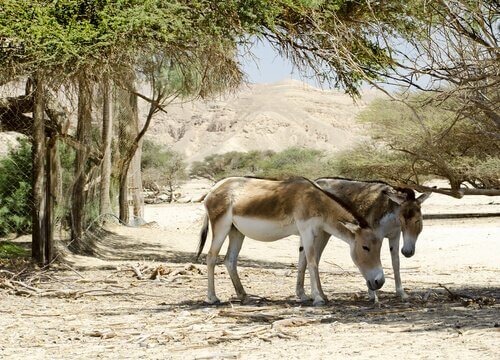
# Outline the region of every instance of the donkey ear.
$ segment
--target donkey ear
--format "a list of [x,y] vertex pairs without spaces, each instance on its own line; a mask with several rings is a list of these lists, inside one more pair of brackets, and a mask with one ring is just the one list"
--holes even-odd
[[384,190],[384,192],[383,193],[391,199],[391,200],[400,205],[405,201],[407,200],[407,194],[399,192],[392,190]]
[[360,225],[359,224],[345,221],[346,222],[340,221],[341,224],[348,230],[352,233],[354,234],[361,229]]
[[419,204],[421,204],[426,200],[429,198],[432,193],[430,192],[426,192],[421,195],[416,199]]

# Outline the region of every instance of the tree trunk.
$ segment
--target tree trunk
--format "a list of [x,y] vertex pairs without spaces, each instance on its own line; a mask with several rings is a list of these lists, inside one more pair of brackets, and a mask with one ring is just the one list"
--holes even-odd
[[33,157],[33,176],[32,181],[33,201],[32,224],[32,256],[34,260],[40,264],[44,264],[45,260],[46,230],[46,197],[45,174],[46,140],[45,135],[44,112],[44,97],[43,78],[38,72],[34,79],[34,97],[32,145]]
[[74,177],[74,183],[72,191],[71,228],[71,237],[72,241],[71,245],[72,251],[81,252],[83,248],[83,232],[85,211],[84,211],[86,199],[85,193],[86,173],[86,168],[89,152],[91,125],[91,102],[92,90],[91,85],[82,73],[78,81],[78,118],[76,138],[80,145],[77,149],[76,154]]
[[119,217],[122,224],[129,224],[128,188],[127,173],[128,175],[128,164],[122,161],[126,154],[131,141],[130,130],[131,117],[130,115],[131,111],[129,99],[129,93],[125,90],[117,87],[115,103],[116,109],[114,113],[118,121],[118,136],[119,166],[118,170],[119,192]]
[[144,217],[144,202],[142,180],[141,167],[142,147],[140,144],[132,161],[131,166],[131,171],[130,183],[132,184],[133,208],[133,213],[136,220],[141,221]]
[[46,172],[47,176],[46,183],[46,192],[47,196],[46,203],[46,233],[45,256],[45,262],[47,266],[54,258],[54,245],[53,241],[54,227],[54,210],[55,200],[57,196],[58,180],[58,163],[59,159],[58,156],[56,138],[54,137],[49,139],[47,145]]
[[[128,200],[129,180],[134,172],[130,172],[131,176],[128,176],[132,161],[137,152],[138,146],[136,143],[136,138],[138,134],[138,100],[137,95],[131,93],[125,90],[118,90],[117,101],[120,109],[119,120],[119,148],[120,152],[119,185],[120,188],[119,197],[120,220],[125,224],[130,223],[130,218]],[[134,214],[141,215],[143,203],[142,198],[142,194],[136,198],[136,192],[134,181],[130,187],[134,189]],[[141,181],[140,190],[142,190],[142,179],[138,179]],[[140,173],[140,158],[139,161],[139,168],[137,169]]]
[[[129,182],[132,186],[133,213],[135,221],[141,221],[144,216],[144,200],[143,195],[141,167],[142,151],[142,139],[141,139],[131,162],[131,168],[129,172]],[[135,140],[139,132],[138,100],[137,96],[132,94],[131,97],[133,127],[131,129],[133,142]]]
[[127,175],[128,171],[122,170],[119,176],[119,219],[122,224],[129,224],[130,219],[129,218],[128,194],[128,179]]
[[111,212],[110,190],[111,170],[111,144],[113,124],[110,114],[110,107],[111,103],[110,98],[110,88],[109,79],[105,78],[103,82],[103,112],[102,116],[103,124],[102,130],[103,156],[101,172],[100,193],[100,215],[105,223],[105,215]]

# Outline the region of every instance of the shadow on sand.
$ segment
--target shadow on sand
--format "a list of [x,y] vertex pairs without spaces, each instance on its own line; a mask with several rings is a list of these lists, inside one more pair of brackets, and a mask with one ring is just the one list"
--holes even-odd
[[[104,260],[120,260],[124,261],[133,260],[138,260],[162,262],[177,263],[204,263],[206,255],[202,254],[198,260],[195,259],[195,249],[191,252],[178,251],[167,249],[160,244],[142,241],[136,238],[132,239],[101,228],[98,228],[86,234],[92,244],[92,248],[91,255]],[[290,263],[273,262],[247,259],[241,256],[238,260],[238,266],[245,267],[253,267],[271,269],[285,269],[290,268]],[[220,256],[219,263],[222,263],[224,257]]]
[[[452,329],[461,335],[465,330],[476,329],[491,329],[500,327],[499,313],[500,287],[454,288],[454,293],[465,297],[454,298],[441,288],[429,289],[425,292],[413,292],[410,300],[403,303],[393,293],[382,293],[380,308],[374,306],[366,299],[364,294],[354,293],[336,293],[332,295],[327,305],[322,307],[313,307],[311,302],[300,303],[294,298],[278,299],[256,298],[242,305],[238,300],[212,305],[197,301],[188,301],[172,304],[161,304],[170,307],[178,307],[188,310],[215,308],[219,310],[219,316],[235,318],[238,323],[272,323],[276,321],[296,317],[307,318],[319,323],[355,323],[380,324],[397,326],[406,324],[404,332],[420,332]],[[407,328],[410,323],[412,328]]]
[[[428,331],[452,330],[461,335],[465,330],[476,329],[491,329],[500,327],[500,287],[473,287],[453,288],[452,293],[440,287],[436,286],[421,292],[412,292],[410,300],[402,303],[392,292],[380,292],[381,308],[376,308],[367,299],[365,293],[355,293],[337,292],[330,295],[330,300],[325,307],[313,307],[311,302],[299,303],[294,297],[284,298],[264,298],[254,297],[244,304],[237,300],[214,305],[210,305],[200,301],[185,301],[174,303],[162,303],[157,306],[140,311],[161,312],[177,309],[192,311],[210,309],[218,311],[218,316],[236,319],[237,323],[272,323],[276,321],[293,317],[305,317],[322,324],[345,323],[354,323],[379,324],[399,326],[405,324],[400,331],[417,333]],[[94,256],[108,260],[144,260],[177,263],[194,263],[194,253],[168,250],[158,244],[128,238],[103,229],[97,229],[92,232]],[[239,260],[239,265],[256,268],[281,269],[290,268],[290,264],[284,263],[249,260],[244,258]]]

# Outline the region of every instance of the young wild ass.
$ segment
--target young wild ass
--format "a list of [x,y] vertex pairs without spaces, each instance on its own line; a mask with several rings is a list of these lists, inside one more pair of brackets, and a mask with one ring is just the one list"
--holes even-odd
[[237,259],[245,236],[261,241],[274,241],[292,235],[301,235],[301,250],[308,262],[308,269],[311,275],[311,286],[314,305],[323,305],[327,300],[321,287],[317,263],[318,256],[313,243],[316,235],[323,232],[347,239],[350,245],[351,257],[365,278],[369,289],[376,290],[381,288],[385,281],[380,259],[381,238],[377,237],[366,221],[346,206],[333,195],[326,192],[310,181],[304,178],[295,178],[283,181],[246,177],[233,177],[222,180],[215,185],[207,195],[204,201],[207,213],[201,232],[197,258],[201,253],[207,237],[209,219],[213,234],[212,242],[207,257],[208,289],[207,302],[212,303],[219,302],[214,289],[214,270],[217,257],[227,235],[229,235],[229,247],[224,261],[238,297],[244,301],[246,295],[237,272]]
[[[355,209],[369,224],[379,238],[389,238],[390,250],[397,294],[403,299],[408,298],[401,284],[399,255],[400,237],[402,231],[404,243],[401,253],[406,257],[412,257],[415,252],[415,244],[422,229],[422,220],[421,205],[431,194],[426,193],[415,199],[414,190],[394,187],[382,182],[363,182],[340,178],[320,178],[314,182],[324,190],[336,196],[349,206]],[[306,297],[304,290],[304,276],[307,259],[300,253],[298,272],[296,293],[302,300]],[[316,241],[317,248],[315,249],[318,262],[331,234],[321,232]],[[369,288],[369,298],[378,303],[377,292]]]

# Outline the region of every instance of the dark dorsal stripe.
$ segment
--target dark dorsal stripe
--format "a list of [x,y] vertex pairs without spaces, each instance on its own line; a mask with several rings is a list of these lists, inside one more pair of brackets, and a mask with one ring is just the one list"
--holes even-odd
[[249,175],[245,175],[247,176],[242,176],[243,178],[254,179],[264,180],[275,181],[283,181],[282,179],[267,177],[261,177]]
[[392,187],[391,185],[384,181],[380,180],[359,180],[341,177],[322,177],[315,180],[316,181],[325,179],[328,180],[328,179],[335,180],[342,180],[355,182],[374,183],[382,184],[387,185]]
[[414,190],[409,188],[405,188],[396,186],[393,186],[388,183],[381,180],[358,180],[340,177],[323,177],[315,180],[315,181],[324,180],[322,179],[329,180],[327,179],[336,180],[341,180],[357,182],[368,183],[373,183],[386,185],[390,187],[396,191],[406,194],[407,198],[407,200],[411,200],[412,201],[416,200],[416,196]]
[[370,228],[370,227],[367,221],[361,216],[359,214],[351,205],[345,202],[340,198],[333,194],[323,189],[314,182],[306,178],[302,177],[302,179],[310,183],[316,188],[318,189],[325,194],[330,198],[340,205],[343,209],[353,216],[358,223],[361,228]]
[[362,228],[368,228],[370,227],[366,220],[351,206],[335,195],[328,192],[323,189],[311,180],[301,176],[297,176],[291,177],[284,179],[271,178],[252,176],[243,176],[243,178],[264,180],[275,181],[281,181],[286,183],[289,182],[293,182],[298,180],[305,181],[311,184],[316,188],[333,200],[339,205],[347,212],[354,217],[358,224]]

